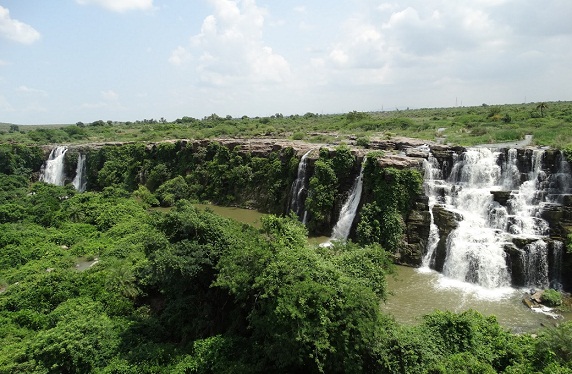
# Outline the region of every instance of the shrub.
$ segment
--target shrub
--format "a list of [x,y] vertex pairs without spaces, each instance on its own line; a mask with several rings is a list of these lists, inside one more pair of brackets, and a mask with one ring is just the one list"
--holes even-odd
[[302,132],[295,132],[294,134],[293,132],[292,139],[295,140],[303,140],[305,136],[306,135]]
[[544,292],[541,298],[542,302],[549,306],[557,306],[562,304],[562,296],[560,292],[553,289],[549,289],[545,291]]

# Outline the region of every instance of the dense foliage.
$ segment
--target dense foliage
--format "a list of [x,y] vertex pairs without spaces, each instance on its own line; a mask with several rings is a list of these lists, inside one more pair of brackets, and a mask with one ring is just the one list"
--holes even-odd
[[[15,160],[9,172],[0,175],[0,373],[290,373],[294,372],[361,373],[484,373],[571,372],[570,323],[541,332],[535,340],[529,335],[513,335],[501,328],[495,319],[470,311],[459,314],[439,311],[425,317],[417,327],[400,326],[380,311],[379,305],[387,296],[386,277],[391,270],[390,257],[378,244],[360,246],[350,243],[336,243],[327,249],[307,245],[305,227],[294,218],[267,216],[259,229],[196,208],[176,191],[186,178],[170,175],[146,186],[131,184],[132,163],[120,164],[120,158],[115,158],[117,174],[109,168],[105,178],[114,181],[97,192],[78,193],[72,188],[29,182],[30,176],[25,157]],[[168,211],[152,210],[143,195],[168,183],[174,206]],[[398,213],[408,202],[397,197],[392,206]],[[332,169],[346,165],[338,159]],[[161,176],[169,167],[156,172]]]
[[371,197],[362,207],[356,235],[358,242],[363,245],[374,243],[378,243],[388,250],[394,253],[400,250],[404,241],[405,229],[405,220],[414,201],[421,191],[423,180],[419,171],[412,169],[381,168],[374,157],[369,157],[366,162],[364,173],[368,177],[364,179],[364,188],[365,194]]
[[333,153],[325,148],[320,149],[320,154],[314,165],[314,170],[309,181],[308,196],[305,202],[305,206],[308,214],[308,226],[311,232],[329,235],[331,228],[337,220],[339,212],[350,191],[353,181],[352,176],[356,176],[355,168],[357,163],[348,146],[338,146]]
[[[102,190],[108,187],[120,188],[132,192],[137,190],[137,196],[151,205],[172,206],[177,200],[184,199],[199,201],[209,201],[217,204],[249,207],[272,213],[282,213],[287,205],[289,189],[296,172],[297,161],[293,149],[287,148],[279,152],[271,152],[265,157],[256,157],[247,152],[231,149],[216,142],[211,142],[204,145],[195,147],[190,143],[179,141],[175,143],[167,142],[157,144],[150,148],[141,143],[118,146],[107,146],[97,150],[87,150],[87,185],[89,190]],[[71,162],[77,158],[74,150],[65,155]],[[67,175],[72,175],[76,172],[71,170]]]

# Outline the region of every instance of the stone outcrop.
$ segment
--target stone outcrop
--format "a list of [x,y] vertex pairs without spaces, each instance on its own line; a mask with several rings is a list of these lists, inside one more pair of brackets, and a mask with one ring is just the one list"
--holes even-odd
[[400,262],[409,265],[420,266],[427,246],[429,235],[431,220],[428,203],[428,199],[425,195],[420,195],[415,202],[406,220],[406,243],[403,249],[399,254],[399,258]]
[[445,259],[447,252],[447,242],[449,234],[458,227],[458,222],[462,220],[462,216],[458,213],[449,210],[442,205],[437,204],[433,206],[432,211],[435,223],[439,231],[439,238],[440,238],[431,261],[432,267],[436,270],[440,272],[443,270]]

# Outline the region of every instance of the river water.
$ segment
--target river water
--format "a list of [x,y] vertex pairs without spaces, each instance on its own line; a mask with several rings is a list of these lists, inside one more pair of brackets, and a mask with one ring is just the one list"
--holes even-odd
[[499,323],[504,327],[515,333],[534,331],[544,326],[572,319],[571,313],[565,313],[559,320],[545,314],[534,312],[522,303],[522,297],[527,290],[520,290],[509,288],[493,291],[465,283],[453,281],[436,272],[402,266],[397,266],[395,276],[388,277],[388,283],[391,294],[382,306],[382,310],[394,316],[396,321],[406,324],[417,324],[422,316],[437,310],[457,312],[462,312],[471,309],[475,310],[486,316],[495,315]]
[[[522,303],[522,295],[529,290],[518,290],[507,287],[491,291],[478,286],[452,280],[434,271],[426,269],[418,269],[402,266],[396,266],[395,276],[388,276],[388,286],[391,293],[387,300],[381,307],[383,311],[394,316],[397,322],[411,325],[419,323],[423,315],[428,314],[436,310],[460,312],[470,309],[476,310],[486,316],[495,315],[502,326],[516,333],[535,331],[543,326],[547,326],[563,321],[531,310]],[[231,207],[225,207],[207,204],[194,204],[201,209],[210,209],[216,214],[258,227],[260,227],[260,218],[265,214],[254,210]],[[308,239],[310,244],[315,245],[328,241],[329,237],[313,237]],[[572,319],[572,313],[568,313],[563,316],[564,319]]]

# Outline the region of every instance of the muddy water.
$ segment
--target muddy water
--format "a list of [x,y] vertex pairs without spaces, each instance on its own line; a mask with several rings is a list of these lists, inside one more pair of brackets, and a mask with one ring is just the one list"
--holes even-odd
[[568,313],[556,320],[550,316],[532,311],[521,302],[525,290],[517,290],[509,288],[492,291],[470,286],[464,284],[452,282],[438,273],[431,271],[426,271],[400,266],[396,269],[396,276],[388,278],[389,288],[392,293],[388,298],[387,302],[382,306],[382,310],[393,315],[398,322],[409,324],[417,324],[422,316],[437,310],[448,310],[454,312],[460,312],[470,309],[476,310],[486,316],[495,315],[502,326],[514,332],[530,332],[555,323],[571,319],[572,315]]

